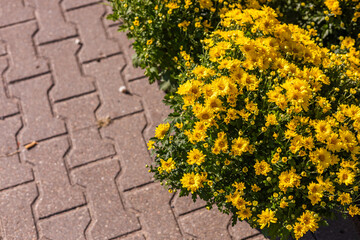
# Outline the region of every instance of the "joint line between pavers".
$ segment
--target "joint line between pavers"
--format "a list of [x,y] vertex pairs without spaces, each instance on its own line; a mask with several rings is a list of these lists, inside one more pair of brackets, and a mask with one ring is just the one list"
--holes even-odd
[[21,21],[14,23],[9,24],[1,26],[0,25],[0,29],[1,29],[5,28],[10,27],[21,24],[33,21],[36,21],[36,18],[32,18],[30,19],[29,19]]
[[0,193],[4,191],[6,191],[17,187],[20,186],[28,184],[33,182],[35,181],[34,179],[32,180],[26,181],[12,186],[1,189],[0,188]]
[[114,240],[122,237],[126,237],[130,235],[134,234],[138,232],[141,232],[142,229],[140,225],[140,228],[124,234],[120,235],[117,236],[109,239],[110,240]]
[[[95,159],[95,160],[80,164],[73,167],[69,167],[69,171],[70,169],[71,171],[76,169],[81,168],[85,166],[88,166],[96,163],[100,161],[105,160],[106,162],[107,158],[109,158],[116,156],[116,153],[113,154],[112,154],[99,158]],[[109,160],[110,161],[112,159],[109,159]]]
[[123,192],[128,192],[133,190],[142,188],[148,185],[155,183],[155,181],[150,181],[130,188],[124,189]]
[[42,73],[41,73],[33,75],[18,79],[12,80],[9,81],[9,84],[16,84],[16,83],[25,81],[30,80],[34,78],[35,78],[48,74],[52,73],[51,72],[50,70]]
[[191,210],[184,213],[179,214],[178,217],[181,217],[197,211],[203,209],[207,208],[204,206],[200,207],[199,207]]
[[87,203],[82,203],[84,204],[81,204],[71,208],[57,212],[43,217],[39,217],[39,220],[42,220],[50,218],[56,215],[58,215],[72,211],[77,209],[80,208],[87,206]]
[[70,100],[76,98],[78,98],[84,96],[89,95],[97,91],[96,89],[92,90],[89,90],[91,91],[81,93],[79,94],[64,98],[56,100],[57,101],[54,101],[55,104],[58,103]]
[[123,54],[123,52],[121,51],[114,53],[101,57],[85,61],[82,62],[82,64],[88,64],[96,61],[99,62],[100,62],[105,59],[110,58],[114,56],[117,56]]
[[66,40],[67,40],[78,37],[80,36],[77,34],[74,35],[68,36],[63,38],[59,38],[54,40],[49,41],[40,43],[38,46],[42,46],[55,43],[60,42]]
[[244,238],[240,240],[248,240],[254,237],[258,237],[257,236],[261,235],[261,233],[257,233],[257,234],[252,235]]
[[68,12],[76,10],[87,7],[102,3],[102,1],[99,1],[95,2],[82,5],[67,9],[64,11]]

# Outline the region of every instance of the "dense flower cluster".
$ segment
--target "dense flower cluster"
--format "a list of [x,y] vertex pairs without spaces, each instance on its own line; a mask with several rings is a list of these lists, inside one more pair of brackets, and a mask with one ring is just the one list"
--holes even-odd
[[309,27],[316,29],[325,45],[330,47],[331,44],[338,45],[340,36],[346,36],[351,37],[354,39],[359,38],[360,10],[360,0],[354,0],[350,1],[344,0],[322,0],[310,1],[294,0],[290,1],[284,0],[272,0],[267,4],[277,10],[280,16],[280,20],[290,23],[296,24],[304,28]]
[[295,0],[291,1],[285,0],[242,0],[238,1],[232,0],[166,0],[162,1],[128,0],[108,0],[113,9],[113,13],[107,17],[114,20],[122,19],[122,24],[119,29],[123,31],[128,31],[128,36],[134,39],[133,47],[137,53],[133,60],[135,65],[146,69],[145,73],[149,78],[150,82],[160,78],[164,89],[175,91],[178,86],[177,76],[180,72],[177,55],[181,50],[192,56],[188,64],[192,61],[198,62],[198,56],[203,50],[200,40],[205,38],[207,34],[215,29],[220,20],[220,15],[234,8],[245,9],[259,9],[263,6],[270,6],[277,11],[281,21],[298,25],[304,28],[311,28],[318,33],[320,42],[326,46],[335,48],[339,43],[339,37],[350,37],[355,40],[359,39],[360,9],[360,0],[325,0],[307,1]]
[[145,75],[149,76],[150,83],[159,78],[168,84],[171,79],[171,87],[176,88],[178,84],[174,79],[180,72],[177,66],[177,55],[179,50],[191,53],[195,57],[202,52],[202,47],[200,40],[210,31],[215,28],[220,20],[219,15],[235,7],[240,7],[240,1],[230,0],[231,1],[215,0],[181,0],[177,1],[171,0],[158,1],[132,0],[109,0],[113,9],[113,13],[107,17],[114,20],[122,19],[123,23],[120,27],[120,30],[128,31],[128,37],[134,38],[133,47],[137,54],[134,60],[135,65],[146,69]]
[[314,232],[334,210],[352,215],[360,215],[359,195],[360,118],[359,96],[360,86],[360,53],[355,46],[355,40],[349,37],[343,38],[340,46],[333,51],[322,47],[313,40],[316,30],[305,30],[297,26],[280,22],[275,11],[267,6],[260,9],[251,8],[230,10],[221,15],[221,25],[202,41],[205,51],[198,62],[191,60],[191,54],[185,51],[181,52],[178,60],[184,70],[178,79],[181,84],[175,93],[167,95],[166,100],[174,110],[166,124],[160,124],[149,144],[149,149],[154,149],[155,161],[150,170],[158,180],[165,182],[170,191],[180,189],[180,195],[192,194],[194,200],[199,197],[206,201],[210,209],[215,203],[221,212],[233,214],[234,224],[237,219],[245,220],[271,237],[281,237],[286,240],[290,235],[299,240],[308,230]]

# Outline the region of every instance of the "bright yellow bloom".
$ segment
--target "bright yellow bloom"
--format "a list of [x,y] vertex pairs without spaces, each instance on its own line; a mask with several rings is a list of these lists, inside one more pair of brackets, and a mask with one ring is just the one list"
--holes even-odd
[[339,171],[339,172],[336,173],[339,180],[339,183],[342,184],[349,185],[353,183],[355,179],[355,173],[350,170],[345,168],[341,168]]
[[356,215],[360,215],[360,210],[357,206],[353,205],[350,205],[348,209],[349,214],[353,217]]
[[164,124],[162,124],[158,125],[158,126],[155,131],[155,137],[159,139],[163,139],[168,131],[170,127],[170,124],[168,123]]
[[257,159],[256,162],[254,166],[255,170],[255,174],[258,175],[262,175],[267,176],[267,173],[271,171],[272,170],[269,164],[263,160],[260,163]]
[[203,187],[203,182],[207,181],[205,176],[198,173],[190,172],[192,173],[188,173],[184,174],[180,181],[181,182],[183,187],[192,192],[192,193],[196,191],[200,188]]
[[339,195],[337,199],[337,201],[341,202],[342,205],[349,204],[353,203],[352,202],[352,199],[349,193],[346,193],[344,192],[340,194]]
[[187,162],[189,165],[198,164],[196,165],[201,165],[205,160],[206,155],[204,155],[202,151],[194,148],[194,149],[189,152],[188,151]]
[[303,237],[303,235],[307,232],[306,228],[302,223],[296,222],[294,226],[293,225],[293,229],[295,236],[296,240],[297,240],[302,237]]
[[238,212],[236,212],[239,217],[240,218],[242,219],[240,220],[249,219],[250,219],[252,215],[252,213],[250,209],[245,207],[241,208]]
[[276,120],[276,115],[274,114],[268,114],[266,117],[266,121],[265,126],[267,126],[267,127],[271,125],[277,125],[278,123],[277,118]]
[[275,212],[267,208],[265,211],[263,209],[262,213],[257,215],[259,219],[257,221],[260,225],[260,229],[262,229],[267,226],[269,227],[270,225],[270,223],[275,223],[277,222],[277,218],[275,218]]
[[317,221],[319,220],[315,217],[315,213],[311,211],[307,210],[298,218],[297,219],[298,221],[305,226],[306,231],[309,230],[313,232],[315,232],[318,227]]
[[243,153],[248,151],[249,144],[249,140],[245,139],[241,137],[237,137],[239,138],[233,140],[232,142],[232,146],[231,151],[234,156],[241,156]]
[[162,158],[161,161],[161,166],[162,170],[167,172],[168,173],[169,173],[176,168],[175,165],[175,163],[172,158],[170,158],[166,161],[165,162]]
[[148,150],[154,149],[155,147],[154,148],[155,141],[150,140],[147,144],[148,148]]
[[296,174],[294,169],[290,170],[292,171],[285,171],[280,174],[279,179],[279,187],[282,191],[286,193],[287,189],[287,188],[298,187],[300,186],[300,181],[301,177],[297,174]]

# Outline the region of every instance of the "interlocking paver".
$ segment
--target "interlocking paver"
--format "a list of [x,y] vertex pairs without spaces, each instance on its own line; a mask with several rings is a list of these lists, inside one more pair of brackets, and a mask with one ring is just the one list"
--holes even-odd
[[113,238],[141,228],[136,217],[124,209],[116,185],[115,180],[120,170],[119,164],[117,160],[110,160],[108,161],[102,161],[76,169],[72,173],[78,184],[85,187],[87,200],[89,201],[89,205],[91,216],[94,221],[91,222],[87,232],[87,234],[90,238],[97,239],[106,239]]
[[104,27],[102,21],[102,17],[105,13],[105,7],[101,4],[94,5],[82,8],[72,11],[66,13],[70,21],[76,23],[83,45],[79,53],[79,58],[81,62],[85,62],[96,59],[105,57],[106,56],[120,51],[119,47],[115,43],[113,40],[107,39]]
[[24,6],[24,1],[20,0],[0,0],[0,27],[10,25],[16,23],[25,21],[34,18],[33,9],[27,6]]
[[176,215],[177,216],[182,215],[189,212],[206,206],[206,202],[200,199],[199,199],[194,203],[190,196],[186,196],[180,197],[179,196],[177,193],[176,195],[172,201],[171,204],[172,208],[174,208],[174,212]]
[[55,112],[66,119],[71,136],[72,148],[69,154],[68,161],[69,167],[73,167],[85,164],[93,161],[111,156],[115,154],[115,150],[113,145],[102,140],[96,125],[96,121],[94,112],[100,103],[98,96],[94,95],[86,95],[56,104],[54,107]]
[[69,144],[66,137],[60,137],[51,140],[39,143],[37,146],[29,151],[22,153],[23,158],[34,165],[33,167],[36,180],[38,183],[40,195],[38,200],[35,205],[35,209],[40,219],[58,212],[66,210],[85,204],[84,196],[79,186],[71,186],[63,157],[69,147]]
[[[228,228],[229,233],[231,236],[233,240],[241,240],[245,238],[248,238],[257,234],[259,234],[261,233],[257,230],[252,228],[251,227],[246,221],[238,221],[236,225],[232,226],[230,222],[230,224]],[[265,238],[261,235],[261,237],[263,237],[262,240],[266,239]],[[260,237],[259,240],[261,239]]]
[[101,129],[102,135],[109,138],[114,139],[118,155],[120,159],[122,170],[119,180],[119,187],[123,190],[129,189],[149,182],[151,181],[151,177],[144,165],[151,163],[151,159],[144,141],[142,138],[141,132],[144,128],[146,124],[143,114],[135,114],[114,121],[108,126]]
[[3,74],[7,67],[8,66],[7,61],[5,58],[0,58],[0,118],[18,113],[19,111],[16,104],[13,99],[9,99],[6,97],[5,90],[3,83],[2,72]]
[[50,1],[36,0],[36,16],[39,23],[39,32],[37,33],[35,38],[38,43],[44,43],[69,37],[77,35],[76,29],[72,24],[66,23],[61,9],[60,4],[61,0],[54,0]]
[[81,240],[85,240],[85,230],[88,225],[90,221],[90,215],[88,209],[83,207],[58,215],[56,215],[48,219],[40,220],[38,225],[39,227],[39,233],[40,237],[47,238],[53,240],[62,240],[66,239],[68,240],[72,239]]
[[19,82],[10,86],[10,93],[20,99],[24,123],[24,129],[20,132],[19,137],[20,143],[25,144],[34,141],[44,139],[61,134],[66,132],[64,124],[60,119],[53,117],[47,94],[48,91],[52,85],[50,75],[44,75],[30,80]]
[[7,51],[10,58],[9,69],[5,75],[5,81],[10,82],[17,80],[26,78],[44,73],[50,71],[47,62],[43,59],[39,58],[36,54],[36,50],[33,45],[32,36],[38,29],[37,25],[34,21],[30,21],[22,24],[18,24],[13,26],[0,29],[0,38],[6,41],[7,47]]
[[116,40],[120,46],[122,51],[123,52],[126,59],[126,66],[123,70],[122,73],[126,81],[128,81],[144,77],[144,70],[140,68],[135,68],[132,64],[132,55],[136,52],[131,48],[132,41],[128,39],[125,32],[119,32],[117,26],[113,26],[106,29],[110,37]]
[[40,47],[40,51],[42,55],[50,59],[51,66],[53,73],[55,84],[54,88],[50,91],[50,97],[55,101],[66,99],[71,97],[94,91],[95,89],[93,82],[93,78],[89,77],[82,76],[81,72],[80,67],[77,62],[76,53],[80,47],[73,38],[66,40],[46,45]]
[[0,234],[0,239],[13,240],[30,240],[37,239],[37,235],[34,221],[31,209],[31,205],[38,195],[35,183],[30,183],[13,188],[0,192],[0,225],[1,229]]
[[68,162],[70,168],[74,167],[95,161],[96,160],[105,158],[111,156],[115,155],[115,151],[114,146],[110,143],[104,142],[101,138],[98,131],[97,127],[93,127],[84,129],[73,132],[71,134],[72,143],[73,147],[70,152]]
[[132,93],[142,96],[142,103],[144,104],[144,108],[148,124],[147,128],[144,131],[144,136],[147,141],[154,136],[154,132],[157,125],[161,123],[168,115],[171,112],[169,107],[168,107],[163,104],[161,104],[164,96],[164,92],[160,90],[157,83],[149,84],[148,79],[144,78],[139,80],[133,81],[129,83],[129,87]]
[[33,176],[30,166],[26,165],[20,163],[18,155],[13,153],[17,150],[17,145],[15,137],[16,134],[22,125],[20,117],[16,116],[4,120],[0,120],[0,134],[1,132],[0,145],[0,190],[23,183],[29,181],[33,180]]
[[68,128],[74,131],[96,125],[95,111],[98,107],[100,105],[100,101],[98,96],[94,94],[86,95],[61,102],[54,104],[54,113],[64,118],[67,122]]
[[130,203],[133,208],[139,211],[140,221],[143,229],[145,233],[146,238],[151,239],[168,239],[183,239],[178,225],[169,203],[172,197],[166,190],[157,183],[155,183],[127,192],[125,196],[127,201]]
[[89,4],[96,3],[98,3],[102,1],[100,0],[63,0],[62,3],[65,9],[67,10],[82,7],[80,6],[85,6]]
[[198,238],[198,239],[215,240],[221,239],[223,240],[228,239],[232,239],[231,238],[227,230],[227,226],[229,222],[230,217],[226,215],[221,213],[216,209],[211,210],[203,209],[190,213],[179,218],[179,223],[185,233],[189,234]]
[[97,85],[102,103],[100,107],[96,112],[97,119],[103,119],[107,117],[115,118],[131,113],[142,110],[142,106],[138,97],[132,95],[119,92],[119,87],[123,86],[125,85],[120,73],[121,68],[125,65],[124,60],[122,55],[116,55],[109,58],[101,60],[100,62],[94,62],[84,65],[84,71],[87,75],[94,76],[96,79]]

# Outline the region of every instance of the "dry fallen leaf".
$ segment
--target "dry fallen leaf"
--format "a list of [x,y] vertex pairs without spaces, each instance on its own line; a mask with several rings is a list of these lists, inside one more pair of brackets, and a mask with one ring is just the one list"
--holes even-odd
[[34,141],[24,146],[27,150],[28,150],[32,148],[38,144],[36,141]]
[[100,128],[108,126],[111,122],[111,118],[109,116],[103,119],[99,119],[97,122],[98,129],[99,128]]

